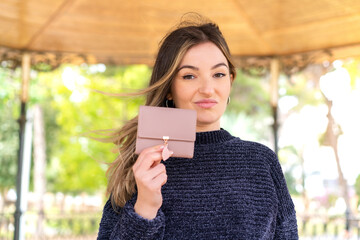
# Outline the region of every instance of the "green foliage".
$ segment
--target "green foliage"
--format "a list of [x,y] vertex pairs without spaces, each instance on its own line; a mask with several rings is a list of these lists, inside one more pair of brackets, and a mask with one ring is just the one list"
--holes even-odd
[[53,219],[49,217],[46,222],[47,227],[55,231],[57,236],[77,236],[92,235],[96,234],[98,230],[99,222],[101,216],[82,216],[85,214],[81,213],[74,216],[65,218],[57,217]]
[[329,194],[328,197],[327,202],[328,206],[327,206],[328,208],[333,207],[336,205],[336,202],[338,199],[340,197],[335,194]]
[[261,141],[269,139],[271,135],[271,129],[269,125],[272,123],[271,114],[271,108],[269,103],[268,82],[265,78],[246,75],[241,70],[237,70],[237,75],[232,85],[231,94],[231,101],[227,108],[224,118],[224,127],[235,135],[241,135],[242,138],[255,141]]
[[20,104],[17,95],[19,89],[18,72],[8,69],[0,68],[0,167],[0,192],[6,192],[9,188],[14,188],[16,179],[17,167],[16,165],[18,156],[19,128],[17,121],[17,108]]
[[360,198],[360,173],[356,179],[355,185],[354,185],[356,193]]
[[304,106],[309,105],[318,105],[324,103],[322,93],[318,87],[318,83],[313,79],[309,76],[301,72],[289,78],[288,77],[282,76],[279,81],[279,89],[280,91],[279,98],[285,97],[293,97],[297,99],[298,103],[290,110],[295,111],[300,111]]
[[31,90],[32,103],[40,102],[44,110],[46,129],[48,164],[47,176],[48,180],[48,190],[74,194],[84,191],[90,193],[103,189],[106,185],[105,172],[107,168],[106,164],[114,160],[116,156],[111,151],[114,146],[83,137],[83,133],[88,133],[93,130],[111,129],[120,127],[124,121],[136,116],[139,105],[143,103],[144,98],[117,98],[90,91],[93,89],[108,92],[117,93],[132,90],[129,88],[144,88],[150,76],[150,69],[142,65],[123,67],[108,67],[104,73],[104,66],[98,65],[90,66],[84,65],[82,66],[64,66],[52,72],[41,72],[33,82]]
[[352,88],[354,89],[357,81],[359,77],[360,63],[360,58],[356,58],[358,59],[349,60],[351,61],[346,61],[343,65],[343,66],[348,72],[350,76],[350,83]]
[[285,147],[280,149],[278,154],[279,160],[282,166],[287,185],[287,186],[291,195],[298,195],[300,194],[297,189],[296,186],[298,185],[302,185],[303,179],[298,179],[293,176],[295,176],[294,172],[300,167],[301,158],[301,154],[292,146],[287,146]]
[[[312,76],[307,72],[300,72],[290,77],[281,75],[279,81],[279,107],[282,100],[286,101],[288,105],[284,113],[284,109],[279,109],[281,113],[285,115],[301,111],[306,105],[318,105],[322,104],[324,100],[317,83],[316,76]],[[301,165],[303,161],[302,150],[303,152],[302,146],[284,145],[279,151],[279,159],[282,165],[290,194],[297,195],[301,193],[296,189],[302,189],[295,186],[300,186],[304,189],[305,174]],[[298,180],[295,176],[296,171],[301,173],[302,177]]]
[[250,76],[245,74],[240,70],[238,70],[236,78],[233,83],[231,93],[231,103],[228,107],[227,112],[235,115],[241,112],[245,113],[247,115],[252,116],[259,115],[263,116],[267,116],[271,115],[271,109],[269,103],[268,82],[263,78]]
[[[38,104],[42,107],[44,114],[46,141],[47,167],[46,171],[48,191],[59,191],[70,194],[75,194],[84,191],[90,193],[104,189],[106,185],[105,173],[107,168],[107,163],[112,162],[116,156],[111,151],[115,145],[107,144],[84,137],[83,134],[94,130],[120,128],[122,123],[136,115],[139,105],[144,103],[144,97],[132,98],[116,98],[94,92],[91,89],[115,93],[132,91],[146,87],[151,71],[149,67],[142,65],[119,67],[107,67],[105,72],[105,66],[101,65],[83,66],[62,66],[54,71],[42,72],[32,71],[27,109],[31,109],[32,105]],[[0,165],[0,188],[2,192],[15,187],[18,151],[18,123],[20,104],[19,100],[21,71],[0,68]],[[42,70],[46,70],[46,66],[42,66]]]

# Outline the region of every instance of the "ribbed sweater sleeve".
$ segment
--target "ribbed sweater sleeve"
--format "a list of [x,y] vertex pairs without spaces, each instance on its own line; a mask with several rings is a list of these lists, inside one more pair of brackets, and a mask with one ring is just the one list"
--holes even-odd
[[275,153],[269,149],[269,150],[264,157],[268,159],[268,162],[270,166],[270,171],[275,187],[278,200],[278,213],[276,223],[275,235],[274,239],[279,239],[277,240],[285,239],[289,240],[298,239],[298,234],[296,216],[294,209],[294,205],[292,201],[291,197],[288,191],[286,183],[282,170],[281,166],[277,157]]
[[104,208],[97,239],[100,240],[110,239],[119,240],[130,240],[134,239],[145,240],[159,240],[163,239],[165,222],[165,218],[163,212],[159,209],[157,216],[152,220],[145,219],[138,215],[134,210],[133,201],[128,201],[122,209],[118,209],[121,211],[119,213],[115,212],[111,204],[110,200],[108,200]]

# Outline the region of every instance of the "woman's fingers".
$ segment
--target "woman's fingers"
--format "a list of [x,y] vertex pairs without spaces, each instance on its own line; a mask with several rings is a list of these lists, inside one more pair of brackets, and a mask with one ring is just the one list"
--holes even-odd
[[158,164],[158,165],[152,168],[148,171],[141,177],[138,178],[138,184],[147,188],[152,191],[156,191],[161,189],[161,186],[165,184],[167,179],[166,170],[164,164]]
[[133,170],[137,170],[141,165],[141,168],[149,169],[154,163],[159,162],[160,162],[162,158],[161,153],[164,147],[164,145],[156,145],[158,146],[151,147],[143,150],[140,154],[137,160],[133,166]]
[[166,173],[162,173],[160,174],[155,178],[154,179],[154,183],[157,187],[158,186],[160,185],[160,188],[157,190],[161,191],[161,185],[162,186],[167,182],[167,175]]
[[134,165],[133,169],[134,173],[137,172],[141,173],[142,172],[146,172],[150,170],[152,168],[160,164],[161,160],[161,153],[159,152],[150,152],[152,153],[148,153],[142,157],[144,158],[138,160],[142,160],[138,163],[140,164]]
[[151,180],[155,178],[159,175],[163,173],[166,173],[166,169],[164,164],[161,163],[156,166],[152,168],[148,171],[149,179]]
[[160,164],[157,165],[153,167],[148,170],[142,170],[144,171],[139,170],[135,172],[134,173],[136,178],[144,184],[149,183],[159,175],[163,173],[167,174],[166,173],[166,170],[165,165],[160,163]]
[[142,151],[139,156],[133,167],[133,171],[137,187],[138,193],[138,197],[136,203],[134,207],[136,212],[142,216],[151,219],[155,217],[158,210],[162,204],[162,200],[161,187],[167,182],[167,177],[165,165],[161,163],[162,155],[162,150],[164,149],[164,145],[159,145],[154,147],[148,148]]

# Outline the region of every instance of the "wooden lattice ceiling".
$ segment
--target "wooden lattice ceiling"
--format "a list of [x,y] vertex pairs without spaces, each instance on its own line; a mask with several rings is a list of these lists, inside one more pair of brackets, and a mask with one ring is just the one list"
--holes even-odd
[[100,62],[114,64],[132,64],[137,63],[152,64],[161,39],[168,30],[176,24],[185,12],[197,12],[218,23],[229,44],[231,51],[240,66],[249,59],[264,59],[275,56],[288,59],[292,56],[301,61],[321,61],[360,55],[360,1],[354,0],[213,0],[146,0],[142,1],[108,0],[1,0],[0,5],[0,54],[2,59],[14,57],[23,51],[31,51],[34,59],[51,59],[50,55],[53,54],[52,61],[70,61],[74,55],[88,62]]

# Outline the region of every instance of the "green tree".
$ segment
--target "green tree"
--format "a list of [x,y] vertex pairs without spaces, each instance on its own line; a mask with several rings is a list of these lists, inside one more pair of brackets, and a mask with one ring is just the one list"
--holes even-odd
[[354,89],[355,89],[359,76],[360,62],[360,58],[358,57],[351,60],[347,61],[344,62],[343,66],[348,72],[350,76],[350,84],[353,90]]
[[239,135],[243,138],[252,138],[246,140],[261,141],[267,141],[271,136],[271,108],[269,103],[268,82],[266,78],[262,76],[245,74],[242,70],[238,69],[236,78],[232,85],[230,97],[231,101],[227,108],[224,118],[224,127],[226,128],[235,135]]
[[19,101],[17,96],[19,89],[19,72],[4,68],[0,68],[0,167],[0,191],[2,199],[8,190],[15,187],[17,168],[18,147],[19,135],[18,131],[19,127],[17,122]]
[[116,98],[90,91],[90,88],[106,92],[118,93],[127,90],[135,91],[136,89],[145,87],[150,75],[150,69],[146,66],[141,65],[122,67],[107,67],[104,73],[105,66],[101,65],[85,66],[63,66],[52,72],[41,72],[32,83],[32,92],[33,100],[42,104],[45,113],[46,129],[48,148],[48,181],[49,190],[73,194],[81,192],[93,192],[103,189],[106,185],[105,172],[108,164],[117,156],[111,151],[115,146],[86,138],[83,134],[95,130],[119,128],[124,121],[129,119],[135,115],[140,104],[143,104],[143,98]]
[[359,198],[358,206],[359,204],[360,206],[360,173],[356,179],[355,185],[353,186],[355,186],[355,190],[357,195]]

